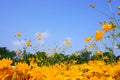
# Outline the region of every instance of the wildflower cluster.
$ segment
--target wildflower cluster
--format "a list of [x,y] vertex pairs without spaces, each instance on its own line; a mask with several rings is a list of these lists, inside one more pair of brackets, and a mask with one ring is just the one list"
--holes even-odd
[[[85,41],[85,47],[86,45],[85,49],[90,50],[92,51],[92,55],[95,56],[96,56],[97,59],[109,59],[108,56],[104,56],[103,53],[105,52],[110,53],[111,59],[111,63],[113,59],[112,58],[114,57],[112,57],[115,53],[114,54],[114,50],[119,49],[120,49],[119,45],[120,43],[119,38],[120,40],[120,28],[119,21],[115,16],[115,14],[112,8],[110,2],[111,4],[111,0],[108,0],[108,2],[112,15],[113,16],[110,16],[107,14],[98,9],[97,8],[94,4],[90,4],[90,7],[101,13],[107,17],[108,17],[110,21],[109,22],[107,21],[100,22],[101,27],[102,29],[97,30],[95,33],[94,37],[93,38],[87,37],[89,38],[85,38],[84,43]],[[118,5],[118,11],[119,9],[120,5],[119,7]]]
[[120,78],[120,61],[116,62],[115,62],[111,65],[112,64],[107,64],[104,62],[96,60],[90,61],[88,63],[80,64],[74,65],[76,64],[69,64],[65,65],[67,64],[61,62],[61,63],[50,66],[44,66],[40,67],[35,64],[37,63],[30,63],[30,65],[29,65],[25,63],[21,63],[21,62],[15,65],[16,66],[11,66],[11,62],[13,61],[6,59],[2,59],[1,61],[0,59],[0,63],[5,63],[1,66],[0,67],[0,79],[3,80],[119,80]]
[[[38,44],[34,46],[31,42],[36,40],[41,42],[42,38],[42,34],[41,33],[37,33],[35,37],[37,37],[36,38],[32,40],[28,39],[24,39],[24,43],[23,50],[19,49],[15,51],[10,51],[5,48],[7,47],[0,47],[0,80],[120,80],[120,56],[115,56],[114,50],[117,45],[117,49],[120,49],[120,44],[119,40],[120,36],[120,27],[119,22],[115,16],[113,12],[112,11],[113,14],[111,18],[108,14],[107,17],[109,17],[110,21],[106,21],[100,22],[101,28],[95,32],[94,36],[88,36],[88,37],[84,39],[85,47],[83,50],[74,52],[74,53],[70,55],[66,55],[64,54],[66,49],[70,49],[71,47],[71,41],[67,38],[64,42],[65,49],[63,48],[55,47],[51,49],[50,48],[46,49],[43,46],[45,45]],[[102,11],[98,10],[97,10],[95,5],[90,3],[90,7],[100,12]],[[19,31],[15,36],[20,39],[22,35]],[[28,48],[32,49],[36,51],[34,54],[29,52]],[[107,41],[110,41],[111,46],[107,44]],[[112,0],[108,0],[108,4],[110,4]],[[120,6],[118,6],[118,10],[120,10]],[[38,50],[41,46],[42,50]],[[51,52],[52,53],[47,53],[47,51]],[[120,15],[120,12],[118,12],[118,15]],[[105,16],[106,14],[102,12]],[[105,49],[105,51],[102,50]]]

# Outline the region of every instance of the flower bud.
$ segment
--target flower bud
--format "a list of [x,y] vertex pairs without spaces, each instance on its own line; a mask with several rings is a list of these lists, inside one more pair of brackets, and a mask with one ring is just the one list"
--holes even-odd
[[119,11],[120,10],[120,6],[118,6]]
[[108,3],[112,2],[110,1],[112,0],[108,0]]
[[118,15],[120,15],[120,12],[118,12]]
[[19,37],[22,35],[19,31],[17,34],[16,32],[16,36]]
[[95,8],[94,4],[90,4],[90,6],[91,8]]

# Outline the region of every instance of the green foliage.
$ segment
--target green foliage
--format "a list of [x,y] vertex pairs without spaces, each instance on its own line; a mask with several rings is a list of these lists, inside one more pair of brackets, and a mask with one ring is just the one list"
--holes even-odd
[[98,55],[94,54],[96,55],[91,56],[91,60],[102,60],[102,55]]
[[14,59],[14,58],[16,55],[17,54],[13,51],[6,50],[8,49],[5,47],[0,47],[0,59],[7,58],[9,58]]
[[109,52],[105,52],[104,51],[103,56],[108,56],[109,60],[109,62],[112,62],[116,60],[116,57],[113,53]]
[[51,55],[47,56],[49,55],[45,52],[41,52],[39,51],[34,54],[28,53],[25,51],[23,54],[19,55],[15,53],[17,52],[13,51],[6,50],[8,49],[5,47],[0,47],[0,59],[7,58],[11,58],[13,61],[13,65],[19,62],[23,62],[28,64],[28,66],[31,62],[36,63],[37,63],[38,66],[42,66],[44,65],[48,66],[50,65],[54,65],[58,63],[60,63],[69,64],[74,62],[74,64],[79,64],[87,62],[90,60],[103,60],[103,57],[106,56],[108,57],[108,60],[104,60],[105,62],[110,63],[111,63],[120,59],[120,56],[118,56],[116,57],[113,53],[109,52],[104,52],[103,55],[95,55],[97,54],[92,55],[92,52],[86,50],[85,52],[84,50],[82,51],[77,52],[77,56],[76,53],[69,55],[67,55],[60,53],[55,52],[55,53],[50,56]]
[[120,60],[120,55],[116,57],[116,61]]

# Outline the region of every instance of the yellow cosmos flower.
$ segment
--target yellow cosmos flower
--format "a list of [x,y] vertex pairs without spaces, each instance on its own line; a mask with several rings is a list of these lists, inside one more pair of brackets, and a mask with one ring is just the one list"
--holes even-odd
[[25,58],[21,57],[20,60],[23,60]]
[[36,36],[38,40],[41,40],[42,35],[39,33],[37,33]]
[[17,34],[16,32],[16,36],[20,37],[22,35],[19,31]]
[[27,60],[34,62],[35,60],[35,58],[30,58]]
[[74,53],[74,56],[78,57],[76,56],[80,55],[78,53]]
[[67,40],[63,43],[65,43],[65,45],[69,46],[71,43],[69,40]]
[[95,76],[94,77],[90,77],[90,80],[99,80],[99,78]]
[[108,60],[109,59],[108,56],[104,56],[103,59]]
[[21,54],[21,50],[16,50],[17,55],[18,54]]
[[68,55],[67,58],[70,58],[72,56]]
[[91,39],[90,35],[89,37],[85,38],[84,41],[85,42],[89,42]]
[[96,53],[97,55],[101,55],[102,53],[102,51],[97,51]]
[[[10,59],[6,59],[2,58],[4,59],[0,60],[0,70],[6,68],[9,68],[11,65],[13,61]],[[0,72],[1,72],[2,71],[0,71]]]
[[[87,62],[89,63],[77,64],[76,65],[77,61],[76,60],[72,60],[71,63],[67,64],[67,63],[60,62],[54,65],[48,66],[42,65],[44,66],[38,66],[37,63],[32,63],[31,61],[29,66],[27,63],[21,62],[17,64],[14,66],[10,65],[12,64],[11,60],[6,59],[2,59],[1,61],[0,59],[0,80],[120,80],[120,61],[115,62],[111,64],[107,64],[103,61],[97,60],[91,60]],[[75,74],[70,74],[73,73]]]
[[95,39],[96,41],[101,40],[102,40],[104,32],[101,30],[97,30],[95,35]]
[[17,72],[18,71],[22,71],[23,73],[28,71],[30,68],[28,65],[29,64],[23,63],[21,63],[21,62],[17,64],[16,67]]
[[[33,70],[28,71],[29,76],[30,74],[30,79],[28,80],[43,80],[41,79],[46,80],[51,80],[49,79],[45,79],[42,77],[46,76],[41,72],[43,71],[40,67],[36,67],[32,69]],[[33,66],[34,66],[34,65],[33,64]]]
[[105,32],[107,32],[112,29],[112,25],[107,23],[105,20],[104,23],[102,27]]
[[76,64],[78,62],[74,60],[73,59],[72,64]]
[[88,50],[89,49],[93,47],[90,45],[87,46]]
[[31,44],[30,40],[27,40],[26,42],[26,46],[31,46]]

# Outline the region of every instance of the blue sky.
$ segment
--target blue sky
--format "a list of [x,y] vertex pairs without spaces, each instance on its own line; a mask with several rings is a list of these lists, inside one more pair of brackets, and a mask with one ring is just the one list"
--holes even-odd
[[[55,45],[58,45],[59,46],[62,42],[66,40],[66,38],[70,38],[71,44],[73,48],[72,49],[76,51],[82,49],[83,49],[84,43],[84,38],[85,38],[92,35],[93,36],[96,30],[101,29],[101,26],[97,23],[100,21],[104,21],[109,19],[105,17],[105,16],[97,12],[93,9],[88,6],[92,3],[99,9],[110,15],[111,15],[107,2],[107,0],[1,0],[0,3],[0,46],[2,46],[6,47],[11,50],[15,50],[21,48],[21,47],[17,45],[17,39],[14,35],[18,32],[20,32],[23,34],[22,35],[21,39],[25,38],[30,39],[34,39],[35,37],[35,33],[39,32],[43,34],[44,36],[42,42],[45,42],[47,45],[47,47],[55,47]],[[116,13],[118,12],[117,6],[119,6],[120,4],[120,0],[113,0],[111,3],[113,8]],[[16,41],[16,45],[15,43]]]

